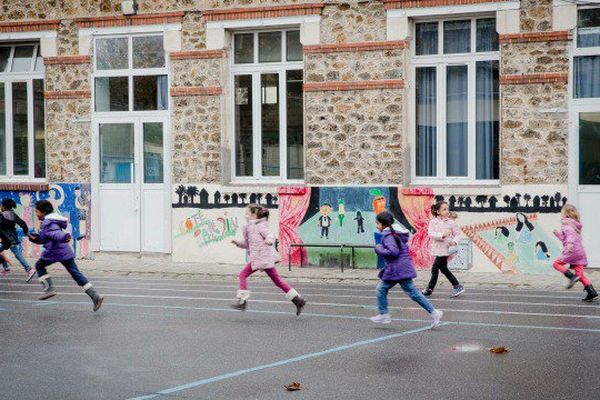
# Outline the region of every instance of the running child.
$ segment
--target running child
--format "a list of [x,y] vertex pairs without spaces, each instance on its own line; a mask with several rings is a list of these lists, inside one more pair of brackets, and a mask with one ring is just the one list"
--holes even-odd
[[41,300],[46,300],[56,295],[53,285],[51,276],[47,272],[46,267],[54,263],[59,262],[64,266],[71,276],[82,289],[93,301],[93,311],[97,311],[103,303],[104,297],[98,294],[95,289],[85,276],[80,272],[75,262],[73,250],[69,244],[72,239],[71,235],[63,230],[67,227],[67,219],[55,213],[52,204],[46,200],[40,200],[35,205],[35,213],[37,218],[41,221],[41,225],[39,233],[30,233],[29,238],[32,243],[41,244],[45,247],[35,265],[39,279],[43,287],[43,294],[38,298]]
[[397,283],[407,295],[429,313],[432,319],[432,328],[437,328],[443,315],[442,311],[436,310],[420,291],[414,286],[413,279],[417,276],[408,248],[409,232],[398,225],[394,226],[394,218],[390,212],[384,211],[376,216],[376,227],[384,235],[380,244],[376,245],[375,252],[384,259],[384,268],[380,270],[379,275],[380,281],[376,289],[379,315],[371,318],[372,323],[390,324],[391,320],[388,310],[387,294]]
[[[584,247],[582,241],[582,226],[577,208],[570,204],[565,204],[562,209],[561,214],[561,231],[554,231],[555,236],[562,242],[563,246],[562,254],[554,261],[553,265],[556,270],[564,274],[569,281],[566,288],[570,290],[579,280],[583,285],[587,295],[582,301],[591,302],[598,298],[598,294],[584,274],[584,269],[588,263]],[[569,270],[565,265],[569,264],[574,273]]]
[[[16,229],[16,225],[20,226],[23,231],[23,235],[27,236],[29,231],[26,223],[17,215],[12,211],[16,208],[16,204],[14,200],[10,198],[4,198],[1,203],[0,214],[0,238],[1,242],[0,247],[0,254],[5,250],[10,249],[24,269],[27,275],[26,282],[30,282],[35,274],[35,269],[32,269],[22,254],[19,237]],[[3,262],[4,275],[10,271],[7,263]]]
[[239,289],[237,292],[237,302],[231,305],[232,308],[243,311],[246,309],[250,293],[247,287],[247,278],[258,270],[265,272],[277,287],[279,287],[285,294],[286,299],[292,302],[296,307],[296,315],[299,316],[307,302],[301,296],[280,277],[275,267],[279,262],[279,256],[273,245],[276,239],[270,230],[268,224],[269,210],[256,204],[251,204],[247,206],[245,216],[248,222],[243,228],[243,241],[234,240],[231,242],[239,248],[246,249],[249,257],[249,262],[242,270],[239,275]]
[[430,246],[431,255],[435,257],[431,272],[431,278],[427,288],[421,292],[426,296],[430,296],[433,292],[437,283],[439,272],[442,272],[453,286],[452,297],[457,297],[464,293],[464,288],[448,268],[448,260],[451,253],[451,248],[456,246],[461,237],[461,233],[454,221],[450,216],[449,205],[443,200],[432,205],[431,210],[433,217],[429,223],[428,232],[430,239]]

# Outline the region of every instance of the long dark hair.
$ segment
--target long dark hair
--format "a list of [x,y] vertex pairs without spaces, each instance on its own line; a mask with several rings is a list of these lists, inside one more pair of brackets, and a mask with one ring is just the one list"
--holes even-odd
[[[528,231],[533,231],[534,227],[532,223],[528,220],[527,216],[523,213],[519,212],[520,213],[516,213],[516,218],[517,222],[516,231],[519,232],[522,230],[524,225],[530,230]],[[523,217],[523,221],[519,221],[518,215],[520,215]]]
[[431,214],[435,217],[439,216],[439,211],[442,205],[447,204],[445,205],[449,204],[447,202],[442,200],[437,202],[431,206]]
[[387,211],[383,211],[376,216],[376,220],[385,228],[389,228],[390,231],[399,249],[402,247],[402,243],[399,237],[399,233],[397,233],[393,227],[394,219],[393,215]]
[[247,206],[250,211],[251,214],[255,215],[257,219],[262,219],[264,218],[268,220],[270,213],[268,209],[257,204],[252,203]]

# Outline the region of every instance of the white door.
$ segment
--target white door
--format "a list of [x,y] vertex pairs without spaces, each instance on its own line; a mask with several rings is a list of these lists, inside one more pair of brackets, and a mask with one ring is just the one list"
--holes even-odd
[[167,248],[165,239],[168,228],[168,214],[166,210],[168,193],[165,178],[165,132],[167,128],[165,119],[134,117],[136,118],[99,120],[96,125],[98,149],[99,173],[98,179],[99,247],[100,251],[149,252],[166,252]]
[[600,107],[595,107],[581,107],[574,112],[574,121],[577,158],[577,201],[584,227],[583,240],[588,257],[589,267],[600,267],[600,247],[597,242],[600,235],[600,213],[597,209],[600,205]]

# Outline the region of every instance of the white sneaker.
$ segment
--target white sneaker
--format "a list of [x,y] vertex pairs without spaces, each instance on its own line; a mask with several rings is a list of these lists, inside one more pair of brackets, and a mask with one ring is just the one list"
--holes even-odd
[[385,313],[387,314],[380,314],[374,317],[370,318],[371,321],[375,323],[387,324],[391,323],[391,319],[389,313]]
[[434,329],[438,327],[441,321],[441,319],[443,316],[443,312],[440,310],[435,309],[431,314],[432,321],[431,328],[432,329]]

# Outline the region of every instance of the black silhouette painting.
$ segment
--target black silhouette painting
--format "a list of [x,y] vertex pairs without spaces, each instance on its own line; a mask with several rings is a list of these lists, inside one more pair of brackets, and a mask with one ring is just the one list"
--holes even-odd
[[356,211],[356,216],[353,220],[357,221],[357,234],[366,232],[364,230],[364,218],[362,215],[361,211]]
[[265,194],[259,193],[254,193],[250,194],[244,193],[226,193],[218,190],[211,194],[204,188],[200,189],[196,186],[191,186],[179,185],[174,189],[177,196],[177,202],[172,204],[172,208],[198,208],[202,209],[225,208],[244,208],[250,203],[257,203],[267,208],[274,209],[278,208],[278,197],[270,193]]

